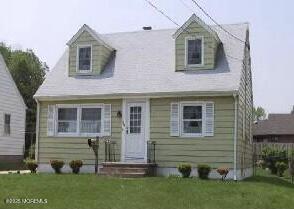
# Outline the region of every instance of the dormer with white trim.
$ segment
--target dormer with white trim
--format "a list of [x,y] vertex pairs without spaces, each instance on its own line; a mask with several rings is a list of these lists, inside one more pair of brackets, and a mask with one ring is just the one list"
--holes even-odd
[[176,71],[197,70],[210,70],[215,68],[216,60],[216,54],[218,47],[220,43],[220,40],[216,32],[209,26],[203,22],[200,18],[194,14],[174,33],[173,37],[175,40],[175,67]]
[[69,76],[86,75],[99,75],[103,70],[105,66],[109,60],[112,54],[116,50],[108,44],[106,42],[101,36],[87,25],[85,23],[79,30],[72,38],[67,44],[69,48],[69,57],[68,74]]

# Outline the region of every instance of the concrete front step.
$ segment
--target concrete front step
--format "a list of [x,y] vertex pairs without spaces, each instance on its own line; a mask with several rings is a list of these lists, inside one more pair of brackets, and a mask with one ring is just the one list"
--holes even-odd
[[111,173],[139,173],[148,173],[148,168],[143,168],[127,167],[104,167],[99,170],[101,171]]
[[137,173],[139,172],[133,173],[121,173],[109,174],[108,172],[104,172],[102,170],[99,174],[99,175],[106,176],[122,177],[123,178],[139,178],[147,176],[147,174],[145,173]]
[[99,173],[102,175],[113,176],[124,177],[131,178],[136,177],[153,176],[155,173],[156,164],[144,163],[130,163],[112,162],[106,162],[102,163],[103,167],[101,168]]
[[126,167],[133,168],[131,167],[136,168],[140,168],[144,167],[142,168],[156,167],[156,164],[152,163],[129,163],[113,162],[104,162],[102,163],[103,167]]

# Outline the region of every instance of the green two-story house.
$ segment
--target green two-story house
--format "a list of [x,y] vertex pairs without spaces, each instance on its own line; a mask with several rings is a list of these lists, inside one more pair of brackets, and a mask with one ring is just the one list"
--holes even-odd
[[210,177],[219,177],[215,170],[219,167],[226,167],[230,169],[228,177],[237,180],[252,175],[252,87],[250,57],[249,30],[247,23],[216,26],[207,25],[194,14],[180,28],[157,30],[147,27],[141,31],[106,34],[99,34],[87,25],[82,26],[67,44],[66,50],[35,95],[38,106],[37,125],[36,156],[40,171],[52,171],[49,161],[53,159],[65,160],[66,164],[63,171],[69,171],[68,162],[74,159],[83,160],[84,164],[80,171],[94,171],[95,158],[92,150],[88,148],[87,139],[98,137],[102,139],[108,138],[111,142],[111,153],[102,140],[99,149],[99,168],[105,166],[104,161],[115,161],[117,165],[129,164],[130,165],[156,163],[156,175],[178,174],[177,167],[180,163],[190,163],[194,168],[192,174],[197,175],[195,169],[198,164],[207,164],[213,167]]

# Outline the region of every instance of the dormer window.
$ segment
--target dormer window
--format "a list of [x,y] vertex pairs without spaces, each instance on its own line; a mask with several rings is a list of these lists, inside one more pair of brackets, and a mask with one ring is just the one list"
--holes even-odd
[[77,71],[81,73],[85,73],[93,71],[92,70],[92,46],[90,45],[86,45],[88,46],[78,46],[77,53],[78,60],[77,67],[78,67]]
[[203,64],[203,37],[187,37],[185,43],[185,49],[186,59],[186,63],[185,63],[187,67],[200,66],[204,65]]

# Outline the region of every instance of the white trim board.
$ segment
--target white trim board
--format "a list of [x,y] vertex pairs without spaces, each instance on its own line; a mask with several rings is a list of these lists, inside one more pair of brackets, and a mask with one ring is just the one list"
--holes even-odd
[[121,98],[130,99],[138,99],[153,98],[157,98],[178,97],[214,97],[229,96],[233,96],[233,95],[238,93],[238,89],[237,89],[233,91],[207,91],[203,92],[195,91],[197,92],[192,91],[188,92],[170,92],[138,93],[125,93],[115,94],[117,93],[112,94],[92,95],[72,95],[40,96],[34,96],[34,98],[39,100],[40,101],[64,101],[68,100],[89,99],[123,99]]
[[234,175],[234,180],[237,180],[237,143],[238,121],[238,95],[234,95],[234,140],[233,138],[234,142],[233,144],[234,156],[234,169],[233,167]]

